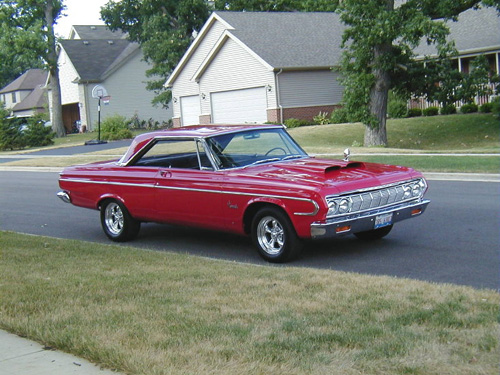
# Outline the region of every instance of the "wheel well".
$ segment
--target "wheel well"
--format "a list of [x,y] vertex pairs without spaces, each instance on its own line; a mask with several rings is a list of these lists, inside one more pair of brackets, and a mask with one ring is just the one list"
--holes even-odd
[[253,219],[257,212],[263,208],[267,207],[271,207],[276,208],[283,212],[287,217],[288,215],[284,209],[278,205],[266,202],[258,202],[250,205],[246,210],[244,214],[243,219],[244,232],[247,234],[251,234],[251,228]]

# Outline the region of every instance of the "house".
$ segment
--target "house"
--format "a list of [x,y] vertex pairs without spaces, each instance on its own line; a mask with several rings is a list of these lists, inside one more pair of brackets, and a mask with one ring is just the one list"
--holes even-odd
[[166,86],[172,89],[174,118],[174,126],[213,123],[247,123],[281,122],[290,117],[309,119],[321,112],[330,112],[341,102],[343,89],[338,80],[338,74],[330,69],[339,64],[341,39],[344,27],[337,14],[332,13],[214,12],[210,17],[166,82]]
[[13,117],[30,117],[38,113],[44,113],[47,109],[47,96],[45,88],[47,80],[48,72],[41,69],[31,69],[26,72],[9,84],[0,90],[0,101],[5,104],[6,109],[10,110]]
[[101,102],[101,120],[111,115],[118,114],[129,118],[136,116],[142,120],[152,119],[159,122],[168,122],[172,116],[172,110],[153,106],[151,102],[154,97],[154,93],[146,89],[146,83],[148,79],[145,72],[149,69],[149,65],[145,62],[139,45],[126,39],[126,34],[119,32],[113,32],[105,26],[73,26],[70,33],[70,38],[59,42],[60,49],[58,59],[62,101],[63,120],[66,130],[70,133],[76,121],[80,124],[82,129],[91,130],[97,129],[99,100],[92,97],[92,91],[98,84],[107,90],[107,97]]
[[[217,12],[212,14],[166,82],[166,86],[172,89],[174,126],[211,123],[266,122],[282,122],[289,118],[309,119],[321,112],[331,112],[340,104],[344,89],[337,80],[339,75],[333,68],[338,66],[342,54],[341,41],[345,27],[336,13],[266,12]],[[485,53],[490,62],[493,71],[499,72],[500,22],[494,8],[485,8],[480,10],[470,10],[460,15],[458,22],[450,22],[451,38],[455,40],[460,53],[457,65],[462,71],[467,71],[471,59],[476,55]],[[415,52],[422,57],[435,53],[432,47],[422,44]]]
[[[452,21],[447,22],[450,32],[448,39],[454,41],[458,54],[452,61],[455,69],[464,73],[469,73],[471,68],[471,63],[473,59],[480,55],[484,55],[487,59],[489,63],[490,69],[493,74],[500,74],[500,18],[495,8],[491,8],[470,9],[460,14],[456,22]],[[423,43],[414,50],[418,59],[426,59],[436,57],[437,53],[435,46]],[[438,103],[429,103],[422,99],[415,99],[412,103],[412,107],[417,107],[424,108],[430,105],[438,105]],[[489,97],[478,97],[476,101],[478,105],[488,101]],[[490,84],[492,92],[494,88],[494,84]],[[460,106],[461,102],[456,104]]]

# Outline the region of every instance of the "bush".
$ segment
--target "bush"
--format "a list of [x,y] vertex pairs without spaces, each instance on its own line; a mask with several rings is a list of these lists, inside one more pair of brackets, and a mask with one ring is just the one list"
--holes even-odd
[[288,128],[295,128],[297,127],[311,125],[311,123],[305,120],[302,120],[294,118],[289,118],[284,121],[285,126]]
[[441,114],[444,115],[455,114],[457,111],[455,105],[451,104],[449,104],[444,106],[443,106],[440,111]]
[[492,99],[490,103],[492,104],[492,113],[496,114],[499,120],[500,118],[500,96],[497,96],[493,99]]
[[422,110],[418,108],[411,108],[409,109],[408,110],[407,117],[417,117],[422,116]]
[[334,124],[347,123],[349,122],[349,114],[345,107],[342,107],[335,109],[332,113],[330,117],[330,123]]
[[439,108],[437,107],[429,107],[423,110],[423,115],[426,116],[434,116],[438,115],[439,111]]
[[21,149],[26,146],[26,140],[24,135],[21,129],[23,125],[16,119],[0,119],[0,150],[10,150]]
[[328,113],[326,112],[319,112],[319,114],[313,117],[313,120],[314,124],[323,125],[329,124],[330,123],[330,119]]
[[491,113],[493,109],[493,104],[491,103],[485,103],[479,107],[479,111],[483,113]]
[[101,125],[101,138],[104,140],[115,140],[132,138],[133,136],[132,132],[128,129],[128,123],[127,119],[123,116],[119,115],[113,115],[105,119]]
[[394,95],[390,95],[389,98],[387,112],[390,118],[403,118],[407,116],[408,109],[407,106],[407,101],[398,98]]
[[460,111],[461,113],[465,114],[474,113],[478,112],[478,107],[476,104],[470,103],[472,104],[465,104],[461,106]]
[[36,115],[28,120],[28,124],[24,132],[25,139],[27,146],[31,147],[46,146],[53,144],[53,139],[55,136],[55,134],[50,127],[45,126],[46,119],[46,115]]

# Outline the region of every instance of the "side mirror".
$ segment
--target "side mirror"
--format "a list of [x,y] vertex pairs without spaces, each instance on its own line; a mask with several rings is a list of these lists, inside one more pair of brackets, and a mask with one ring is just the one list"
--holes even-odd
[[342,160],[346,161],[349,161],[350,153],[349,147],[348,149],[347,147],[344,151],[344,159]]

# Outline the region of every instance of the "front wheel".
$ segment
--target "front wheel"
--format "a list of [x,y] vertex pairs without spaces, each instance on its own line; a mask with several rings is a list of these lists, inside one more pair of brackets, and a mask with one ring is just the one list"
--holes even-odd
[[270,262],[277,263],[281,263],[289,261],[298,256],[302,247],[302,243],[296,234],[292,224],[286,214],[279,209],[274,207],[267,207],[257,212],[252,222],[252,239],[258,250],[261,257]]
[[113,200],[108,200],[101,205],[101,225],[107,237],[116,242],[124,242],[132,239],[136,237],[140,229],[140,222],[132,218],[125,206],[121,202]]
[[388,226],[377,229],[362,232],[354,233],[355,236],[360,239],[368,241],[381,239],[382,238],[389,234],[392,229],[393,225]]

